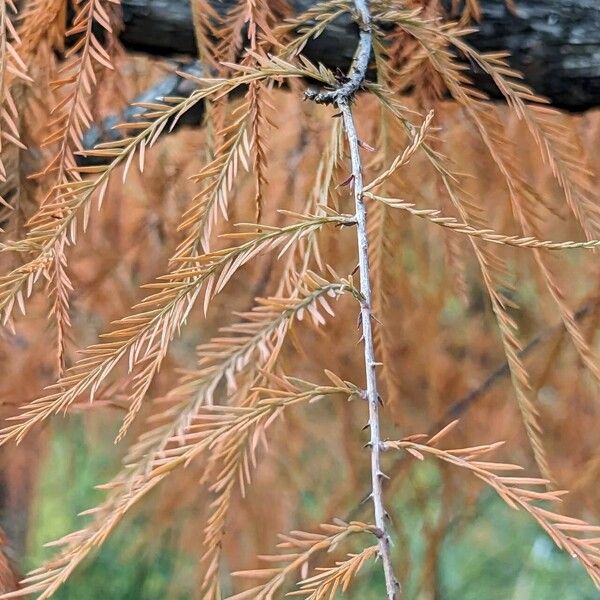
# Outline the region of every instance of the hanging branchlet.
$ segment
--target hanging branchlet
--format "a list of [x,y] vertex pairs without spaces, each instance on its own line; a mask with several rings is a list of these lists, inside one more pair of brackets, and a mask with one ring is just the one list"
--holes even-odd
[[[264,430],[287,408],[302,403],[310,403],[331,395],[353,396],[355,392],[354,387],[343,383],[342,387],[335,385],[335,377],[334,385],[327,386],[303,383],[302,393],[277,395],[274,390],[270,390],[271,397],[259,400],[254,406],[207,406],[199,409],[184,434],[173,437],[164,448],[151,454],[145,469],[130,464],[112,481],[98,488],[112,492],[103,504],[81,514],[94,516],[92,523],[84,529],[53,542],[52,546],[67,546],[60,556],[52,560],[51,568],[41,567],[22,581],[23,587],[14,595],[7,595],[8,598],[37,593],[40,599],[49,598],[91,551],[101,544],[132,507],[160,483],[163,479],[210,450],[228,448],[227,441],[245,440],[245,445],[255,453],[258,440],[264,436]],[[361,524],[352,523],[347,526],[324,526],[326,531],[334,531],[335,535],[323,536],[327,543],[312,550],[309,555],[325,547],[335,546],[349,534],[373,529]],[[284,574],[278,585],[283,583]]]
[[[249,85],[247,94],[249,109],[253,170],[255,185],[255,195],[254,199],[256,224],[262,221],[262,211],[265,189],[268,183],[267,172],[268,165],[267,136],[274,123],[268,116],[269,111],[274,109],[268,97],[268,90],[257,80]],[[267,3],[254,0],[246,0],[246,9],[245,24],[247,29],[248,47],[249,51],[242,63],[255,64],[257,55],[266,56],[274,51],[280,45],[273,28],[276,20],[274,12],[277,8],[277,1],[271,6]]]
[[[565,491],[544,489],[550,482],[545,478],[514,476],[509,472],[523,469],[518,465],[481,460],[483,456],[492,452],[502,446],[504,442],[447,450],[438,448],[439,443],[458,423],[457,419],[433,436],[423,435],[413,435],[398,441],[386,441],[383,446],[387,450],[403,450],[420,460],[424,460],[425,456],[429,456],[469,471],[493,489],[507,505],[516,510],[523,510],[537,521],[559,548],[578,560],[586,570],[596,585],[600,588],[600,561],[598,557],[600,538],[591,536],[596,535],[599,528],[579,519],[568,517],[539,506],[540,502],[560,502]],[[583,537],[587,534],[591,537]]]
[[[75,40],[66,53],[67,59],[57,74],[57,79],[50,84],[53,90],[63,91],[63,96],[52,111],[53,116],[51,132],[42,143],[42,147],[57,147],[52,158],[36,177],[52,177],[55,182],[41,204],[55,204],[61,189],[70,183],[81,181],[81,173],[77,172],[74,151],[83,150],[82,133],[91,126],[92,116],[89,101],[97,83],[99,69],[113,69],[111,58],[93,31],[97,25],[109,36],[113,33],[107,8],[111,3],[98,0],[88,0],[77,7],[72,26],[65,34]],[[64,373],[66,344],[71,326],[70,317],[70,294],[72,286],[67,270],[67,261],[65,253],[66,238],[58,239],[52,251],[53,263],[49,271],[49,284],[52,300],[50,315],[55,322],[57,339],[57,373],[59,377]],[[60,209],[56,209],[56,217],[60,216]]]
[[210,234],[221,216],[225,221],[228,217],[228,206],[234,183],[237,179],[238,171],[241,165],[247,172],[250,167],[251,139],[247,118],[249,103],[245,102],[234,110],[227,125],[217,133],[217,138],[224,141],[215,149],[215,158],[192,177],[196,182],[203,185],[203,189],[193,198],[191,205],[184,215],[179,229],[187,233],[186,237],[177,250],[176,257],[191,255],[199,251],[210,252]]
[[280,257],[294,241],[327,224],[345,224],[348,220],[347,216],[316,217],[300,217],[298,223],[282,228],[270,227],[261,233],[243,233],[231,234],[227,237],[247,240],[239,245],[196,257],[181,257],[182,267],[163,277],[158,282],[145,287],[158,290],[134,307],[134,312],[116,323],[112,331],[104,336],[108,341],[89,347],[84,353],[85,357],[76,363],[57,383],[50,387],[51,393],[24,406],[21,414],[12,420],[18,421],[0,431],[0,445],[11,439],[20,441],[33,426],[52,415],[65,410],[85,392],[92,399],[102,382],[122,359],[127,359],[131,370],[140,363],[145,367],[139,374],[129,410],[118,438],[123,436],[140,408],[145,393],[166,355],[169,343],[181,328],[200,293],[204,290],[205,308],[211,298],[220,292],[238,269],[260,253],[278,249]]
[[304,579],[298,583],[298,590],[289,593],[288,596],[294,596],[303,597],[307,600],[319,600],[326,597],[333,598],[339,589],[344,593],[348,590],[351,584],[364,564],[369,561],[375,559],[378,553],[378,546],[374,545],[364,549],[360,553],[350,554],[344,561],[337,561],[335,565],[331,567],[317,567],[319,573],[310,577]]
[[270,389],[271,397],[259,399],[253,406],[229,406],[213,405],[200,408],[184,434],[175,436],[154,460],[151,466],[151,476],[167,473],[181,465],[186,465],[202,453],[219,445],[225,438],[236,439],[243,433],[252,431],[256,435],[262,435],[261,428],[266,428],[283,410],[300,403],[309,403],[317,401],[326,396],[342,394],[348,396],[354,395],[355,391],[348,387],[313,385],[310,389],[304,389],[300,394],[279,394]]
[[218,37],[219,30],[223,25],[220,16],[208,0],[194,0],[191,4],[193,25],[199,59],[213,71],[217,72],[219,68],[219,57],[213,39]]
[[413,203],[397,198],[389,198],[377,195],[370,192],[365,192],[365,197],[381,202],[390,207],[404,211],[411,215],[424,219],[434,224],[464,235],[475,237],[494,244],[513,246],[519,248],[540,248],[548,250],[566,250],[583,249],[592,250],[600,247],[600,240],[591,240],[578,242],[572,241],[563,241],[541,240],[534,237],[522,237],[515,235],[505,235],[497,232],[492,229],[477,229],[451,216],[445,216],[437,209],[419,208]]
[[292,58],[299,55],[310,40],[319,37],[329,25],[344,14],[350,12],[353,4],[348,0],[326,0],[315,4],[299,15],[291,18],[286,19],[285,23],[276,27],[275,32],[276,37],[286,42],[279,55],[286,58]]
[[[20,140],[19,129],[17,125],[19,118],[17,105],[13,96],[13,84],[17,81],[33,83],[27,72],[27,68],[20,54],[21,39],[13,23],[16,15],[17,9],[13,0],[3,0],[0,4],[0,184],[7,181],[8,174],[2,159],[3,144],[7,141],[19,148],[26,149]],[[0,204],[8,206],[5,199],[0,196]]]
[[25,299],[31,295],[34,286],[49,264],[56,244],[64,242],[73,245],[76,240],[78,221],[81,220],[83,232],[87,229],[94,199],[100,209],[106,195],[109,181],[116,168],[123,165],[123,181],[137,152],[141,171],[144,165],[146,150],[154,145],[164,132],[173,128],[182,115],[198,103],[209,97],[217,98],[226,96],[237,88],[258,80],[307,77],[326,82],[331,81],[332,75],[323,69],[318,69],[305,60],[293,65],[281,59],[257,57],[258,67],[232,65],[241,74],[225,79],[209,79],[193,78],[199,87],[187,98],[165,98],[159,103],[141,103],[139,107],[146,110],[140,123],[126,124],[127,129],[140,130],[137,134],[119,140],[99,144],[92,150],[81,151],[77,154],[110,160],[107,165],[79,166],[75,169],[82,175],[93,175],[92,179],[85,179],[56,186],[55,200],[44,204],[30,220],[30,229],[24,239],[5,243],[1,248],[1,252],[33,252],[34,257],[0,278],[0,314],[4,323],[8,322],[15,304],[25,309]]
[[214,397],[219,385],[225,382],[230,392],[237,390],[237,376],[249,366],[258,373],[276,358],[280,347],[294,321],[300,321],[307,315],[315,326],[324,326],[326,315],[334,314],[330,302],[347,292],[353,293],[354,288],[350,281],[329,282],[309,271],[297,286],[298,294],[291,298],[277,298],[258,299],[256,307],[252,311],[239,315],[241,319],[239,323],[224,328],[208,342],[197,348],[198,364],[196,369],[184,371],[178,384],[164,400],[169,407],[153,418],[153,422],[164,421],[164,425],[147,431],[134,448],[133,455],[144,456],[149,450],[158,451],[171,439],[183,435],[200,406],[214,405]]
[[[353,521],[349,523],[321,524],[322,533],[312,533],[300,531],[293,531],[287,535],[279,535],[282,541],[277,545],[286,553],[262,556],[262,560],[274,566],[260,569],[232,572],[233,577],[263,580],[268,581],[229,597],[225,600],[270,600],[284,584],[286,579],[289,575],[308,570],[311,559],[320,552],[332,552],[350,536],[365,533],[372,533],[373,528],[367,524]],[[278,565],[283,562],[283,566]]]
[[[528,436],[535,459],[541,472],[548,480],[552,479],[544,446],[541,437],[542,431],[539,421],[539,412],[535,405],[528,373],[521,359],[522,344],[518,336],[518,326],[513,317],[507,311],[518,308],[510,292],[514,287],[508,275],[508,269],[502,258],[493,252],[476,237],[469,235],[469,240],[482,274],[482,278],[500,330],[505,354],[508,362],[517,402],[523,418],[523,423]],[[446,158],[423,141],[421,145],[429,162],[437,173],[449,198],[464,222],[478,229],[488,230],[486,213],[474,199],[465,194],[460,184],[461,177],[448,168]],[[413,135],[414,127],[406,118],[402,110],[390,96],[377,88],[371,89],[386,110],[397,117],[409,135]]]

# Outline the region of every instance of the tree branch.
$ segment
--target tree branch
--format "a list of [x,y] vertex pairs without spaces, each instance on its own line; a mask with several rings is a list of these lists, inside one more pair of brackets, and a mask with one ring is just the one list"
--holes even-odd
[[[483,382],[459,399],[450,404],[442,416],[429,430],[431,436],[454,420],[460,418],[490,390],[497,382],[510,375],[509,363],[505,361],[490,373]],[[541,345],[554,335],[565,331],[564,322],[544,329],[537,334],[517,355],[519,359],[524,359],[531,354]],[[596,308],[599,300],[595,299],[583,305],[572,315],[577,322],[582,320]]]
[[[507,9],[505,0],[481,0],[482,18],[478,31],[467,37],[468,42],[479,51],[510,50],[510,65],[524,74],[526,82],[538,93],[548,98],[553,106],[572,111],[580,111],[600,105],[600,3],[595,0],[518,0],[515,15]],[[190,0],[121,0],[124,27],[119,37],[127,49],[163,56],[184,55],[188,57],[179,63],[180,71],[201,74],[204,66],[193,60],[196,51]],[[313,63],[321,63],[334,71],[347,71],[350,67],[357,42],[357,26],[348,15],[343,15],[328,26],[321,35],[308,41],[302,53]],[[113,115],[85,133],[84,148],[90,149],[97,143],[114,139],[120,134],[111,129],[115,124],[135,121],[139,109],[126,108],[122,113]],[[187,96],[194,89],[190,81],[173,73],[142,94],[135,101],[152,102],[163,96]],[[470,75],[476,86],[495,98],[501,96],[490,78],[470,64]],[[181,124],[201,124],[204,107],[200,102],[184,115]],[[317,0],[287,0],[297,15],[311,7]],[[227,14],[236,0],[215,0],[214,9],[222,15]],[[95,161],[88,159],[81,159],[88,164]]]
[[391,558],[390,539],[387,529],[387,514],[383,504],[381,457],[382,447],[379,416],[379,398],[376,375],[377,362],[375,356],[372,326],[372,295],[371,291],[367,228],[367,214],[363,196],[362,164],[360,156],[359,143],[350,102],[365,80],[372,47],[371,19],[367,0],[354,0],[361,21],[358,47],[353,65],[348,74],[347,82],[331,92],[318,93],[311,91],[306,92],[306,97],[318,103],[335,104],[340,109],[350,150],[356,215],[361,301],[360,311],[361,317],[366,383],[366,397],[368,402],[369,414],[371,465],[371,498],[373,503],[375,524],[379,532],[379,552],[383,566],[388,600],[396,600],[399,587],[399,583],[394,574]]
[[[479,30],[468,37],[468,42],[480,51],[511,51],[510,65],[524,74],[526,82],[539,94],[546,96],[555,107],[573,111],[582,111],[600,104],[600,3],[596,0],[516,0],[514,13],[506,7],[506,0],[480,0],[482,18],[478,26]],[[183,55],[195,57],[196,51],[191,10],[191,0],[122,0],[124,27],[120,37],[126,49],[164,56]],[[313,62],[324,64],[331,69],[346,72],[350,66],[357,41],[357,28],[348,14],[329,25],[319,38],[309,41],[302,53]],[[493,83],[472,65],[471,73],[476,85],[494,97],[500,97]],[[293,10],[298,15],[319,0],[287,0]],[[226,15],[236,0],[214,0],[211,4],[222,15]],[[452,0],[443,0],[446,6],[452,6]]]

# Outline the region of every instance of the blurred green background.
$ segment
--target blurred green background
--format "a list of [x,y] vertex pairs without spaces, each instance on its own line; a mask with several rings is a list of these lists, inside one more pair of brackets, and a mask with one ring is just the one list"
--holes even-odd
[[[526,515],[510,509],[492,491],[484,490],[477,501],[474,516],[471,511],[463,523],[458,519],[443,541],[433,597],[437,600],[595,600],[600,596],[578,563],[557,549],[545,533]],[[60,600],[152,600],[193,598],[198,557],[182,555],[175,550],[178,528],[185,526],[185,515],[173,515],[173,524],[160,532],[147,525],[150,503],[125,520],[99,552],[82,566],[54,597]],[[92,487],[98,482],[107,480],[117,467],[119,458],[110,442],[98,448],[98,438],[90,438],[77,418],[58,424],[42,467],[42,475],[28,540],[30,564],[24,566],[30,568],[51,555],[51,549],[43,549],[43,544],[82,526],[84,518],[74,516],[102,500],[102,493]],[[402,527],[402,540],[395,543],[395,559],[407,565],[408,577],[403,580],[403,598],[410,600],[430,599],[433,594],[422,589],[425,542],[424,532],[428,519],[434,519],[440,507],[438,469],[435,463],[415,461],[411,475],[412,487],[388,501],[396,528]],[[345,597],[358,600],[385,597],[379,568],[375,565],[370,571],[368,566]],[[299,501],[307,512],[315,512],[315,494],[299,494]]]

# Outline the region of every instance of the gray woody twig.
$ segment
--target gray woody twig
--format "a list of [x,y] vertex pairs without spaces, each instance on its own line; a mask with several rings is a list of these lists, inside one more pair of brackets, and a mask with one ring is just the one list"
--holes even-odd
[[396,600],[399,588],[399,583],[394,574],[391,558],[389,534],[387,530],[387,514],[383,504],[381,458],[382,447],[379,417],[379,396],[377,388],[376,371],[377,363],[375,357],[372,325],[370,271],[368,256],[367,215],[363,195],[362,167],[359,149],[359,142],[350,103],[353,97],[365,80],[372,47],[371,32],[371,19],[367,0],[354,0],[354,4],[358,12],[360,21],[360,36],[354,63],[345,82],[336,89],[328,92],[318,93],[312,91],[306,92],[306,97],[318,103],[335,104],[340,109],[350,150],[356,215],[361,299],[361,317],[366,379],[366,393],[369,409],[371,467],[371,497],[374,509],[375,525],[378,531],[379,551],[383,566],[388,600]]

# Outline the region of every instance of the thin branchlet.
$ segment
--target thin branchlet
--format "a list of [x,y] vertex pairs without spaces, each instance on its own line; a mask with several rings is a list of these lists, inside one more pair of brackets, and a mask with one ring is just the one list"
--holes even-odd
[[356,215],[356,223],[361,300],[360,307],[366,382],[366,393],[369,409],[372,499],[376,526],[381,533],[378,546],[384,570],[387,599],[395,600],[400,586],[393,570],[386,512],[383,501],[381,457],[382,447],[379,413],[379,397],[376,372],[378,364],[375,357],[374,339],[372,326],[373,322],[367,226],[367,213],[363,195],[362,163],[359,150],[360,146],[350,102],[365,80],[372,47],[371,17],[367,0],[355,0],[354,4],[359,14],[359,42],[353,66],[348,74],[347,81],[335,90],[322,93],[307,92],[305,97],[321,104],[335,104],[341,112],[345,132],[350,151],[352,170],[351,180],[353,184]]

